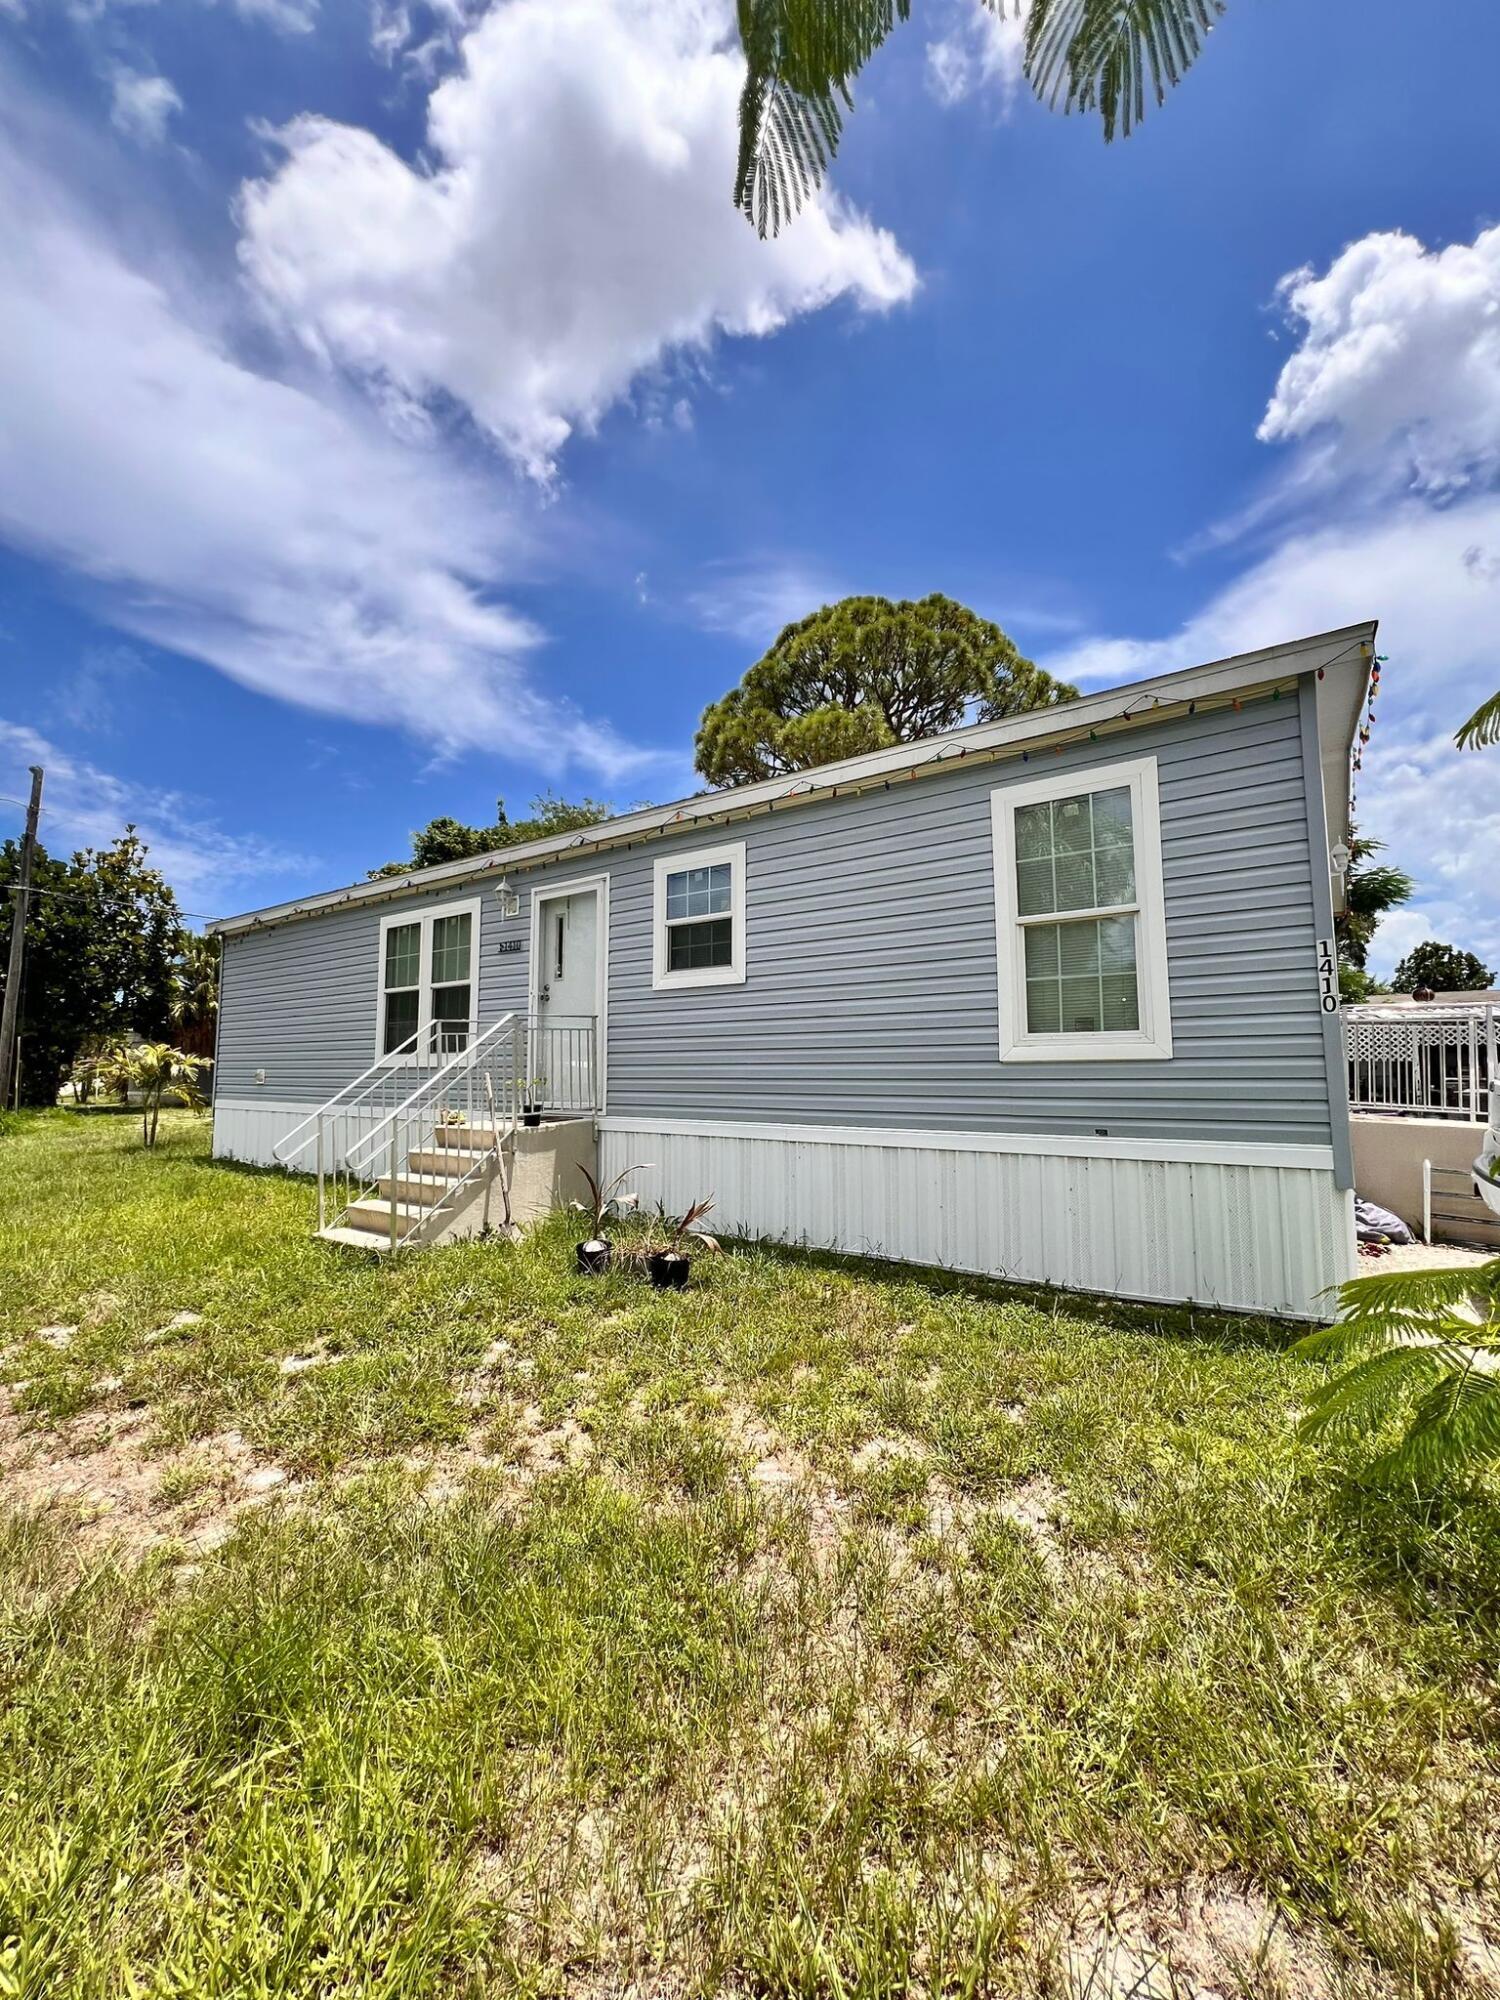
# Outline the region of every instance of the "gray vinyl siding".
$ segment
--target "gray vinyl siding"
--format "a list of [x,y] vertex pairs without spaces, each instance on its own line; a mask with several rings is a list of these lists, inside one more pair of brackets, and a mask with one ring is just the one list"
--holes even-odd
[[[526,1003],[531,892],[602,872],[610,877],[608,1111],[642,1117],[1330,1144],[1332,1122],[1315,972],[1315,909],[1298,695],[1285,695],[1067,748],[1065,766],[1049,752],[890,782],[889,786],[524,872],[522,917],[503,923],[490,886],[460,885],[412,904],[482,896],[480,1021]],[[1089,767],[1147,755],[1157,756],[1174,1058],[1169,1061],[1002,1065],[1000,1057],[990,793],[997,787],[1066,767],[1086,783]],[[267,1099],[318,1102],[374,1058],[378,933],[391,904],[344,910],[226,939],[220,1093],[254,1096],[253,1071],[265,1068]],[[732,839],[746,841],[746,983],[658,993],[651,988],[652,865],[657,858]],[[528,951],[501,957],[500,938],[526,938]]]

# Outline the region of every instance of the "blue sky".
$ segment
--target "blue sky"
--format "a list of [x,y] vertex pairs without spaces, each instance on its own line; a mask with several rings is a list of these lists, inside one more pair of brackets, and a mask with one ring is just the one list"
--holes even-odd
[[968,5],[931,0],[869,70],[829,199],[763,246],[728,206],[735,62],[716,0],[0,0],[0,794],[14,800],[35,757],[49,767],[46,839],[61,849],[139,821],[191,910],[214,915],[360,876],[438,811],[480,820],[547,787],[628,804],[690,790],[694,723],[788,619],[845,590],[961,596],[1053,668],[1094,686],[1375,615],[1389,659],[1360,817],[1421,880],[1416,905],[1384,929],[1378,964],[1431,933],[1499,957],[1497,761],[1452,753],[1451,728],[1500,681],[1500,187],[1490,82],[1500,63],[1500,17],[1482,0],[1452,0],[1421,23],[1392,0],[1234,0],[1196,73],[1127,145],[1035,106],[1015,74],[1015,35]]

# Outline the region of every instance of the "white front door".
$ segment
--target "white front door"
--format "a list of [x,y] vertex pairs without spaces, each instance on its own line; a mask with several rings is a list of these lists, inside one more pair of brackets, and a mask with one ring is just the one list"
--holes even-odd
[[600,948],[599,891],[592,888],[539,898],[534,976],[536,1024],[532,1057],[533,1098],[556,1110],[593,1109],[594,1028],[599,1001],[599,954]]

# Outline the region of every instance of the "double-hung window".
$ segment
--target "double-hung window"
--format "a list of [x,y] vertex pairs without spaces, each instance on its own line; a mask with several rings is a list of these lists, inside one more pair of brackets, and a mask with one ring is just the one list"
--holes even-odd
[[992,795],[996,874],[1001,1059],[1008,1061],[1159,1059],[1172,1055],[1163,910],[1156,763],[1150,758],[999,788]]
[[745,843],[737,842],[655,861],[653,899],[653,986],[659,989],[745,982],[745,938],[744,907]]
[[380,931],[380,983],[376,1050],[382,1057],[441,1061],[464,1050],[476,1029],[477,973],[480,906],[479,900],[384,918]]

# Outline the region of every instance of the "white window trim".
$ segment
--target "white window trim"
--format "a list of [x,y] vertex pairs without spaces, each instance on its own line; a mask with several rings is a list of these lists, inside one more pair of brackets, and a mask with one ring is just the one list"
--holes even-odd
[[[377,1061],[386,1065],[419,1062],[436,1066],[440,1059],[439,1052],[424,1047],[431,1023],[431,972],[433,927],[436,919],[467,914],[471,917],[470,1009],[469,1030],[471,1041],[478,1031],[482,897],[396,911],[380,920],[376,988],[375,1052]],[[384,1052],[386,938],[390,929],[420,922],[417,1051],[403,1059]]]
[[[1173,1053],[1163,897],[1157,759],[1151,757],[1069,771],[1026,783],[996,788],[992,793],[1001,1062],[1099,1062],[1170,1059]],[[1137,966],[1139,1029],[1088,1034],[1028,1034],[1021,1029],[1026,1017],[1024,945],[1017,901],[1014,825],[1016,809],[1030,804],[1128,786],[1130,790],[1137,899]]]
[[[653,876],[653,990],[672,990],[746,983],[745,879],[746,875],[746,845],[742,840],[656,859]],[[733,959],[729,966],[670,971],[667,966],[666,886],[668,875],[727,863],[731,866],[730,916],[732,920]]]

